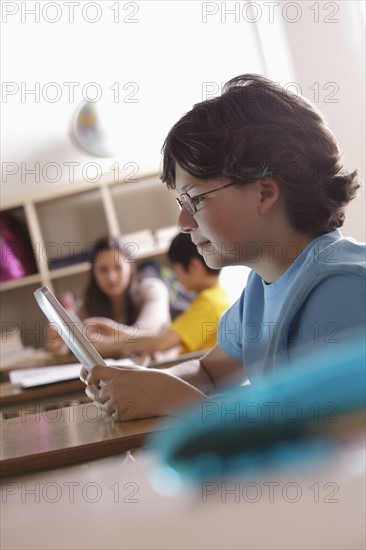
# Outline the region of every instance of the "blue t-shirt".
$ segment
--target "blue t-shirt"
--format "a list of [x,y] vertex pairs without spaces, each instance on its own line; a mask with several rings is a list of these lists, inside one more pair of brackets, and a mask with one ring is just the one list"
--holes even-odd
[[267,285],[255,271],[250,272],[247,284],[240,298],[221,318],[218,334],[219,345],[228,355],[243,362],[250,380],[277,369],[287,363],[292,363],[309,352],[313,353],[328,345],[333,351],[337,344],[346,342],[349,337],[359,333],[365,324],[366,280],[366,246],[351,239],[343,237],[339,231],[335,230],[316,239],[302,252],[288,270],[274,283]]

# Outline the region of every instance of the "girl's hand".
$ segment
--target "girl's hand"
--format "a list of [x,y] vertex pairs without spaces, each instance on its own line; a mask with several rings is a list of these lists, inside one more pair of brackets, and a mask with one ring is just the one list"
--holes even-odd
[[110,337],[117,338],[119,334],[123,332],[122,326],[114,320],[108,318],[102,317],[92,317],[85,320],[84,323],[85,329],[89,338],[94,337],[92,338],[103,337]]
[[52,353],[56,355],[65,355],[69,353],[69,349],[62,339],[54,325],[54,324],[50,323],[47,327],[46,334],[46,349]]

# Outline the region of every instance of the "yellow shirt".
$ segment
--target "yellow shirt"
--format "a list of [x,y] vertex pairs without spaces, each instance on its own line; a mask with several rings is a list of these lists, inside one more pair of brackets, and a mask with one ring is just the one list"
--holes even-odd
[[187,353],[201,350],[210,349],[217,343],[217,335],[218,325],[221,315],[231,306],[226,290],[219,284],[211,288],[203,290],[192,303],[188,309],[174,320],[170,327],[180,338],[182,342],[182,348],[181,353]]

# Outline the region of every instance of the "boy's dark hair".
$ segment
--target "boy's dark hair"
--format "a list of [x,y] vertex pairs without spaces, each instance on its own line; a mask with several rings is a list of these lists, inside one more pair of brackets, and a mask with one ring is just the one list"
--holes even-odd
[[190,235],[187,233],[179,233],[172,241],[168,250],[167,254],[169,259],[172,264],[177,263],[183,266],[184,269],[187,273],[191,260],[194,258],[198,258],[208,273],[217,275],[220,273],[220,269],[213,269],[207,266],[203,258],[199,253],[196,246],[192,241]]
[[293,227],[312,236],[318,236],[342,226],[345,217],[344,208],[355,196],[358,188],[357,171],[350,172],[344,168],[336,139],[327,127],[321,114],[307,101],[286,90],[263,76],[252,74],[246,74],[234,78],[225,84],[222,95],[197,104],[172,127],[163,145],[164,159],[162,179],[170,189],[175,188],[175,167],[176,163],[192,176],[204,180],[217,177],[224,177],[242,184],[253,182],[268,174],[280,183],[285,199],[288,217]]

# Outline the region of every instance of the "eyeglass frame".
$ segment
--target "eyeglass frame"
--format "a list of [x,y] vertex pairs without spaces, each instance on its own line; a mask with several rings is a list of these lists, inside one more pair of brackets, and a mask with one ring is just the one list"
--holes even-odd
[[[234,185],[238,185],[239,182],[235,181],[209,191],[192,197],[187,193],[183,193],[176,197],[176,201],[180,209],[185,209],[193,217],[198,211],[198,210],[194,201],[212,193],[219,190],[227,188]],[[182,197],[185,197],[186,202],[182,202]]]

